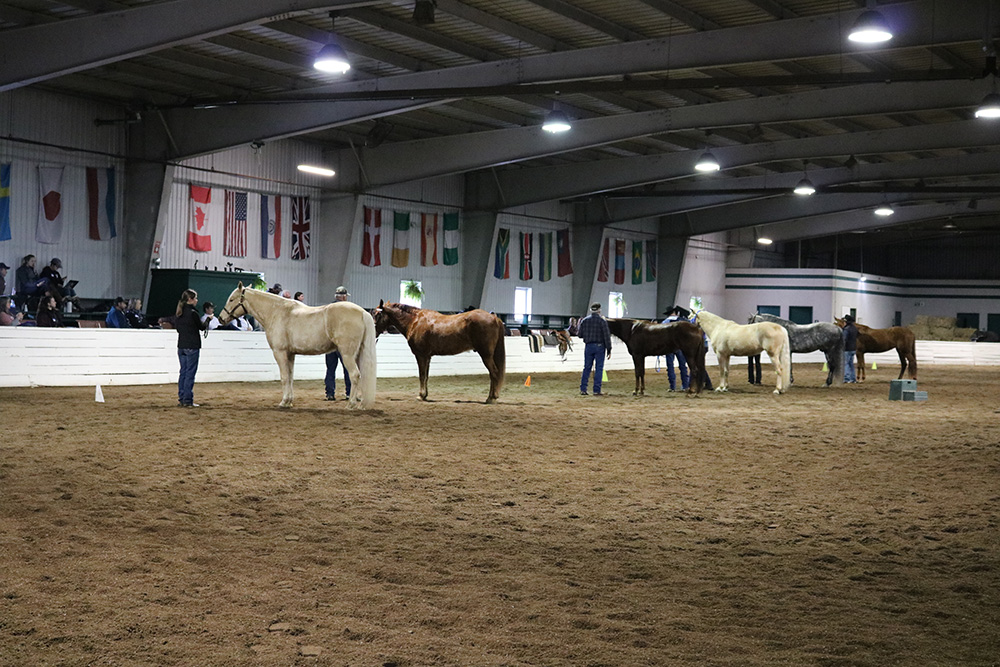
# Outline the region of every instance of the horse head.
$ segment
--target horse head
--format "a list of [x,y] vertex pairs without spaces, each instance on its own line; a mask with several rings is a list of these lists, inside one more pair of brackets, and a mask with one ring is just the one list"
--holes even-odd
[[245,292],[246,288],[240,280],[237,286],[229,296],[224,306],[218,316],[220,326],[224,326],[239,317],[248,313],[245,303]]

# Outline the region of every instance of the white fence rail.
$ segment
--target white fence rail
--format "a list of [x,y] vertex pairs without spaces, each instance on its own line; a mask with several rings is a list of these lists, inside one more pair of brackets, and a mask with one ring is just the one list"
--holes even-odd
[[[165,330],[0,328],[0,387],[166,384],[177,381],[176,331]],[[262,332],[213,332],[205,339],[198,374],[198,382],[277,381],[279,371]],[[577,339],[563,362],[556,347],[546,346],[539,352],[531,352],[527,337],[506,337],[507,374],[580,371],[583,361],[583,343]],[[918,364],[1000,365],[1000,344],[961,342],[917,341]],[[416,377],[418,368],[403,338],[398,335],[383,335],[378,342],[378,377]],[[473,351],[454,356],[434,358],[431,363],[431,375],[486,374],[479,357]],[[295,368],[295,379],[322,379],[326,373],[323,356],[298,356]],[[632,363],[623,344],[615,338],[612,356],[605,366],[607,370],[632,369]],[[894,351],[867,355],[866,362],[891,367],[899,362]],[[795,363],[823,363],[823,353],[816,352],[792,356]],[[655,357],[646,358],[647,369],[656,365]],[[710,351],[707,361],[711,367],[718,362]]]

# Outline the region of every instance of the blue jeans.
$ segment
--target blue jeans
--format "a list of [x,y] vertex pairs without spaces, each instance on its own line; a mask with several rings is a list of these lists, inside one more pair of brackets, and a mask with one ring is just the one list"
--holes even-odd
[[[330,398],[335,397],[336,389],[336,375],[338,364],[342,362],[341,352],[335,351],[325,355],[326,366],[325,385],[326,396]],[[346,396],[350,397],[351,391],[351,381],[345,364],[343,370]]]
[[200,357],[200,349],[178,349],[178,355],[180,363],[180,371],[178,381],[178,399],[181,404],[189,405],[193,403],[193,388]]
[[671,390],[676,390],[676,377],[674,367],[675,356],[679,367],[682,390],[688,390],[690,382],[686,359],[682,351],[678,350],[673,353],[665,355],[665,361],[669,385]]
[[856,382],[856,376],[854,362],[856,351],[844,351],[844,382],[851,383]]
[[584,352],[585,354],[585,363],[581,378],[580,392],[586,392],[592,367],[594,371],[593,392],[597,394],[601,393],[601,389],[603,376],[603,372],[606,349],[602,343],[586,343]]

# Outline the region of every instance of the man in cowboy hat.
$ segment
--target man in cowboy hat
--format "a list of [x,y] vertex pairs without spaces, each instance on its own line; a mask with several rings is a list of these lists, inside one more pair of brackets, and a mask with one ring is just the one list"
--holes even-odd
[[[336,401],[336,373],[338,365],[343,361],[339,350],[325,354],[326,368],[325,383],[326,401]],[[346,287],[342,285],[335,290],[335,302],[347,302],[350,296]],[[343,370],[345,389],[345,400],[349,399],[351,392],[351,382],[346,365],[344,365]]]
[[855,325],[855,318],[850,314],[846,314],[843,318],[845,325],[842,333],[844,341],[844,383],[856,383],[856,374],[854,362],[857,348],[858,329]]
[[582,319],[579,324],[579,336],[585,343],[585,360],[580,385],[580,395],[587,395],[587,389],[591,368],[594,368],[593,395],[602,395],[603,368],[605,357],[610,358],[612,346],[610,330],[607,322],[601,314],[601,304],[595,301],[590,308],[590,314]]

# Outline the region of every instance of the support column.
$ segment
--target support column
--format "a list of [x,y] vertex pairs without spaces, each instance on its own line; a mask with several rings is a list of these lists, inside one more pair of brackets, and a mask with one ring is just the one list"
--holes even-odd
[[126,239],[123,262],[124,274],[121,281],[123,294],[147,296],[151,274],[150,269],[158,259],[165,221],[169,211],[169,200],[176,167],[158,163],[129,161],[125,168],[124,226]]
[[482,307],[488,273],[492,264],[491,259],[491,245],[497,218],[497,212],[480,210],[468,212],[463,216],[461,233],[463,257],[461,261],[462,267],[461,307],[471,305]]
[[677,293],[685,259],[688,242],[688,236],[665,235],[668,219],[664,217],[659,220],[660,233],[657,245],[658,253],[657,262],[657,313],[661,313],[675,305],[686,305],[676,303]]
[[572,239],[571,243],[573,267],[574,271],[572,283],[572,315],[577,316],[582,316],[589,313],[589,306],[594,286],[594,276],[600,258],[601,242],[603,235],[603,226],[597,225],[578,225],[571,228]]
[[[361,215],[361,197],[353,195],[347,196],[339,195],[322,199],[319,244],[315,251],[319,259],[318,293],[314,303],[333,303],[336,287],[345,283],[350,250],[355,242],[355,233],[361,226],[355,224]],[[392,227],[390,219],[388,228],[383,220],[382,234],[391,233]]]

